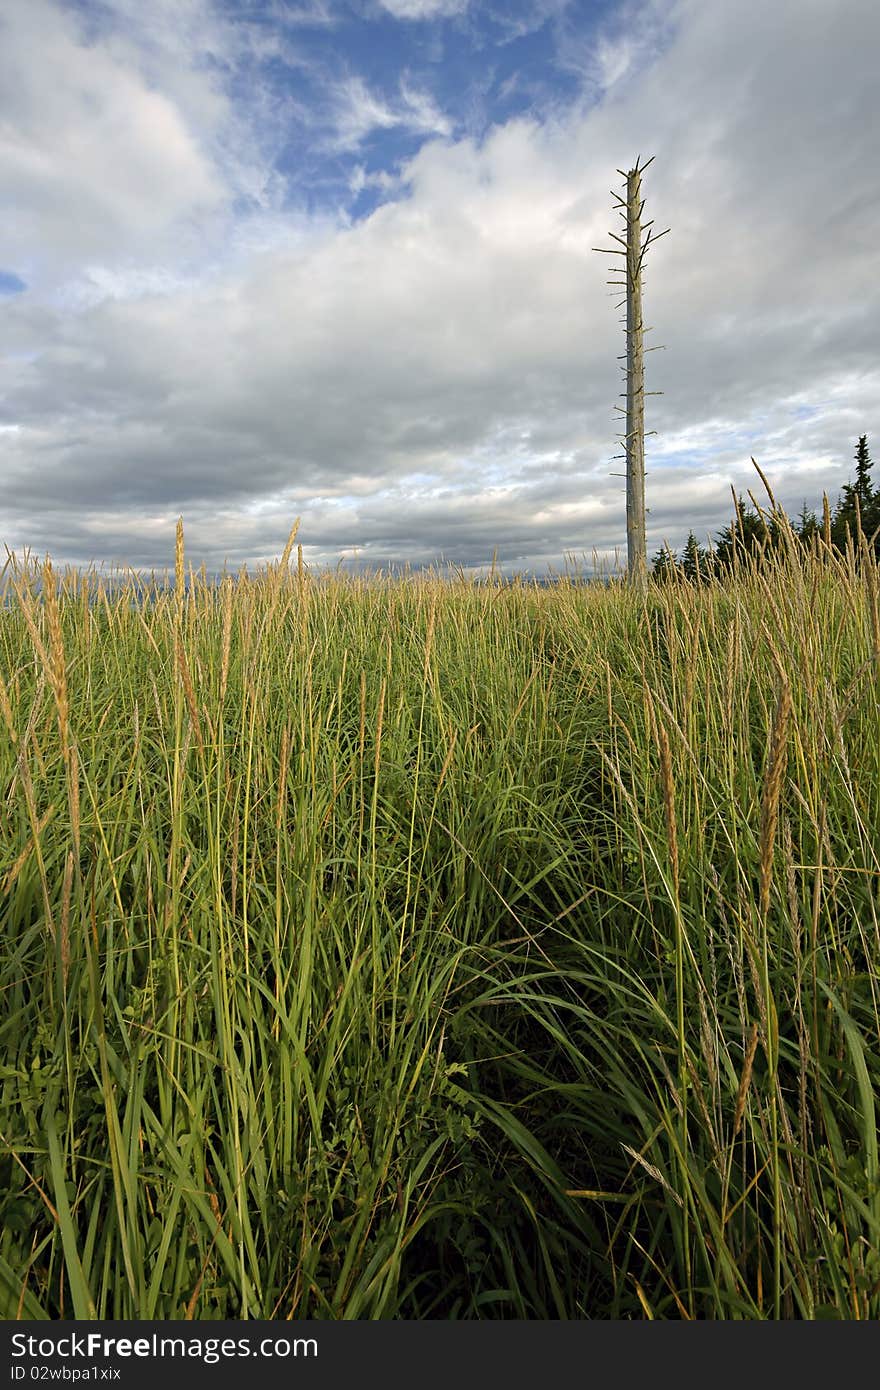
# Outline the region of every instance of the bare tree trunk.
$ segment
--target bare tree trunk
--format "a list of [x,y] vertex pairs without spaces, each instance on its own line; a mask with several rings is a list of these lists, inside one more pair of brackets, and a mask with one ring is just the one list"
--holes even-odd
[[640,585],[645,581],[647,570],[645,503],[644,414],[644,363],[641,276],[642,249],[641,242],[641,172],[638,165],[627,173],[627,204],[626,271],[627,291],[626,324],[627,361],[626,370],[626,493],[627,567],[630,580]]
[[[592,248],[604,254],[624,257],[623,263],[612,273],[623,276],[606,283],[625,291],[626,317],[626,392],[625,428],[623,457],[626,461],[627,574],[631,582],[643,587],[647,575],[645,484],[644,361],[641,272],[644,258],[649,246],[667,232],[653,233],[653,222],[642,223],[641,174],[652,161],[653,157],[641,165],[638,159],[630,172],[619,171],[626,180],[626,198],[618,195],[616,207],[626,225],[626,239],[611,232],[611,237],[619,246],[615,248]],[[648,231],[643,244],[641,239],[643,231]]]

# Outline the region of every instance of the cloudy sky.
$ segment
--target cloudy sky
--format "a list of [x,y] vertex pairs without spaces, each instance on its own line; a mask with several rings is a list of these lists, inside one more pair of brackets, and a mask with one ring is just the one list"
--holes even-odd
[[174,523],[183,514],[189,558],[213,570],[276,557],[297,515],[306,559],[315,564],[451,563],[539,571],[625,552],[625,503],[616,436],[622,330],[599,247],[618,226],[611,195],[638,154],[655,157],[643,180],[648,216],[672,230],[647,257],[644,314],[663,350],[648,356],[647,458],[648,550],[717,532],[730,516],[730,485],[757,490],[753,453],[791,512],[835,494],[851,473],[855,440],[863,432],[880,460],[880,187],[876,157],[880,9],[875,0],[145,0],[4,0],[0,23],[0,542],[66,563],[164,568],[173,563]]

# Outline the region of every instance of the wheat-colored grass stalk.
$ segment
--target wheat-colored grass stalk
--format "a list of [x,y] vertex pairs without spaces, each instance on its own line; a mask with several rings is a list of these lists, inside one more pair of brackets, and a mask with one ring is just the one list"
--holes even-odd
[[658,719],[655,724],[659,748],[664,808],[673,887],[676,900],[679,896],[679,855],[675,798],[675,788],[672,767],[669,739],[664,724]]
[[280,832],[286,798],[287,781],[289,768],[290,738],[289,724],[285,723],[282,732],[282,738],[280,756],[280,766],[278,780],[278,794],[276,806],[276,834]]
[[223,579],[222,596],[221,670],[219,700],[221,708],[224,703],[228,679],[230,657],[234,591],[232,579],[228,575]]
[[80,852],[80,828],[81,824],[80,809],[80,791],[79,780],[80,774],[79,757],[75,740],[70,744],[67,767],[68,802],[71,820],[71,830],[75,852],[78,858]]
[[18,733],[6,684],[0,672],[0,710],[9,735],[13,744],[18,742]]
[[281,558],[280,567],[280,574],[282,579],[287,576],[290,559],[297,534],[299,530],[301,518],[297,517],[291,529]]
[[823,541],[827,552],[831,552],[831,516],[829,500],[827,494],[823,491]]
[[382,677],[380,685],[379,699],[376,722],[374,765],[374,777],[378,783],[381,754],[381,750],[387,683],[387,675]]
[[175,552],[175,591],[176,611],[179,615],[183,606],[185,591],[185,553],[183,516],[177,519],[176,529]]
[[36,616],[33,598],[27,585],[14,578],[13,583],[19,603],[19,610],[23,617],[36,653],[44,672],[48,675],[51,669],[51,663],[49,655],[44,644]]
[[55,577],[51,562],[47,559],[43,567],[43,594],[46,611],[49,639],[49,661],[48,674],[55,701],[63,758],[66,763],[68,752],[69,724],[69,707],[65,651]]
[[758,1042],[759,1030],[757,1023],[753,1023],[750,1032],[746,1045],[744,1063],[736,1099],[733,1132],[732,1138],[735,1139],[740,1129],[747,1101]]
[[65,862],[62,890],[61,917],[61,959],[63,983],[66,990],[71,958],[70,945],[70,906],[74,864],[73,851],[68,851]]
[[200,750],[204,755],[204,745],[198,708],[188,661],[182,641],[177,642],[177,655],[178,665],[183,685],[186,701],[195,735]]
[[867,588],[867,595],[868,613],[870,626],[873,658],[876,669],[880,673],[880,591],[880,573],[877,563],[868,558],[864,568],[865,580]]
[[[54,804],[42,819],[38,818],[33,783],[26,753],[28,747],[25,743],[18,761],[19,780],[24,794],[28,817],[31,829],[31,844],[37,863],[42,892],[46,927],[53,942],[56,940],[56,930],[52,905],[52,897],[42,843],[42,831],[48,822],[55,809]],[[23,866],[25,860],[15,867],[18,873]]]
[[796,942],[798,933],[801,927],[801,918],[796,877],[793,840],[790,821],[788,817],[783,817],[782,828],[782,834],[786,879],[786,889],[791,931]]
[[766,476],[752,455],[751,461],[757,472],[766,491],[772,507],[774,514],[780,514],[780,509],[770,484]]
[[[55,813],[56,807],[54,802],[37,822],[33,835],[24,846],[0,883],[0,893],[8,895],[15,883],[21,871],[30,858],[41,835]],[[23,777],[21,785],[26,785]]]
[[760,836],[759,907],[761,918],[765,920],[768,912],[773,868],[773,858],[781,791],[786,765],[786,746],[788,723],[792,706],[790,689],[787,682],[782,681],[772,723],[767,766],[763,791]]
[[432,594],[428,617],[424,648],[424,678],[427,683],[430,670],[432,652],[434,644],[437,612],[437,595],[435,590]]

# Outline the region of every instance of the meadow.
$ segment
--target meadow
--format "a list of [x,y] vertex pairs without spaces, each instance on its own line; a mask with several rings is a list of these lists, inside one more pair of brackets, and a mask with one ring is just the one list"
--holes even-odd
[[181,530],[174,586],[150,588],[10,561],[5,571],[0,650],[0,1316],[7,1318],[876,1318],[880,1313],[880,1196],[876,1104],[880,1067],[880,572],[868,548],[784,547],[706,584],[474,583],[424,574],[393,580],[311,575],[288,547],[279,564],[214,585],[186,571]]

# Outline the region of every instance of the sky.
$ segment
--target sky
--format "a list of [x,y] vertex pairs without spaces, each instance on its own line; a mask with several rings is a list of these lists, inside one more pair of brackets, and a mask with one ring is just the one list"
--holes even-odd
[[731,517],[731,487],[763,497],[753,455],[791,515],[835,496],[851,474],[859,434],[880,458],[880,180],[878,168],[880,9],[875,0],[149,0],[6,0],[0,11],[0,544],[69,566],[173,568],[175,523],[183,515],[188,560],[213,572],[276,559],[297,516],[305,561],[317,567],[452,566],[539,574],[625,561],[625,497],[619,435],[624,338],[607,256],[621,174],[641,155],[646,216],[670,231],[646,257],[647,374],[646,439],[648,552],[716,535]]

